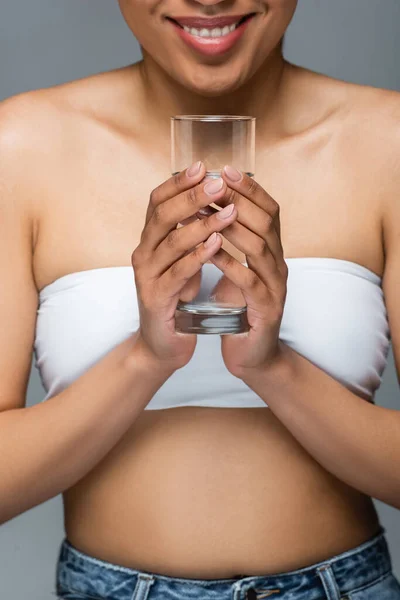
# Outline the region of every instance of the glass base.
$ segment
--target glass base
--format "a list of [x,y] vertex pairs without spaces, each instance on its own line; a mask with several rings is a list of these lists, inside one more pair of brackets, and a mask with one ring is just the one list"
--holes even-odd
[[179,303],[176,310],[175,315],[176,331],[183,333],[208,334],[232,334],[245,332],[249,330],[247,318],[247,307],[226,307],[211,303],[201,303],[197,304],[183,303]]

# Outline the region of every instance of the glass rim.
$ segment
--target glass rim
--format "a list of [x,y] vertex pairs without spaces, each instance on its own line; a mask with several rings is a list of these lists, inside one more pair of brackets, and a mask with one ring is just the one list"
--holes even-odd
[[255,121],[256,117],[240,115],[178,115],[170,117],[171,121],[216,121],[220,122],[227,121]]

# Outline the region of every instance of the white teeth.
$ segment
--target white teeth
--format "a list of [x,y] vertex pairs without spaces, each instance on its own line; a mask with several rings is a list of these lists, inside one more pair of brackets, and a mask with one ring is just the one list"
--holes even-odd
[[204,28],[200,30],[199,35],[202,37],[209,37],[210,35],[213,37],[220,37],[221,35],[221,30],[220,28],[216,28],[210,31],[208,29]]
[[206,29],[203,29],[201,33],[206,32],[204,37],[210,35],[212,36],[210,37],[221,37],[222,35],[222,29],[220,28],[215,28],[210,31]]
[[221,28],[215,28],[211,30],[207,29],[208,28],[203,28],[199,30],[195,28],[190,28],[186,26],[183,26],[184,30],[192,35],[202,37],[222,37],[227,35],[236,29],[238,23],[227,26]]

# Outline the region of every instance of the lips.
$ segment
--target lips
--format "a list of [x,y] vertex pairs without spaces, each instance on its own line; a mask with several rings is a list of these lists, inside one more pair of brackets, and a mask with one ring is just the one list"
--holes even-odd
[[188,31],[178,24],[172,19],[168,19],[168,20],[175,31],[186,45],[204,56],[213,57],[217,57],[223,55],[235,46],[244,34],[247,28],[253,19],[254,14],[246,16],[245,20],[243,18],[241,24],[237,26],[234,30],[225,35],[214,37],[195,35]]
[[166,17],[182,27],[184,26],[199,29],[204,28],[208,29],[219,28],[241,22],[255,14],[256,13],[248,13],[246,14],[216,17],[212,18],[192,17]]

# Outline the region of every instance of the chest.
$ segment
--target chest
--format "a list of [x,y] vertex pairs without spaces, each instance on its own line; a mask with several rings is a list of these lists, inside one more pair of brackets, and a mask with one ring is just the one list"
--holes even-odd
[[[169,157],[162,153],[143,151],[138,145],[130,146],[121,143],[120,152],[110,153],[97,148],[86,164],[77,164],[72,160],[52,182],[48,197],[41,200],[41,212],[34,257],[34,270],[38,289],[42,288],[59,277],[73,272],[107,266],[130,265],[131,254],[140,241],[151,191],[170,177]],[[281,145],[257,152],[255,180],[280,204],[281,236],[285,257],[299,257],[312,256],[341,258],[357,262],[381,275],[383,267],[379,204],[374,194],[373,181],[367,170],[362,174],[349,163],[346,153],[342,153],[332,144],[305,144]],[[242,262],[244,256],[225,238],[223,247]]]

